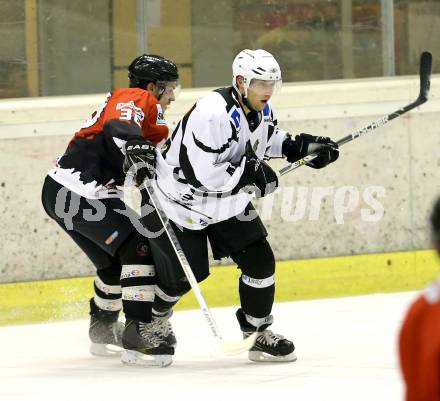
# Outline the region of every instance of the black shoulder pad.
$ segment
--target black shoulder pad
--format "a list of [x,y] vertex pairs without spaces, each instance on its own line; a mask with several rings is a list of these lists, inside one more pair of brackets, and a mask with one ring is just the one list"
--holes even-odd
[[236,100],[233,96],[233,87],[221,87],[223,88],[219,88],[214,91],[218,93],[222,96],[226,103],[226,111],[228,112],[230,111],[232,107],[237,106],[235,107],[240,107]]

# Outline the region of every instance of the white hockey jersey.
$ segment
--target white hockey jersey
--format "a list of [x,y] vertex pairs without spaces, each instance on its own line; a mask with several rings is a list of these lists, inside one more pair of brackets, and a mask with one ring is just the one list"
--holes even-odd
[[199,100],[178,124],[172,135],[167,141],[157,159],[157,174],[152,184],[163,209],[170,219],[181,226],[195,230],[202,229],[208,225],[228,219],[241,213],[254,196],[236,189],[245,167],[245,146],[249,140],[257,156],[261,159],[282,157],[282,144],[288,133],[278,128],[271,105],[267,104],[263,111],[258,113],[260,122],[250,127],[243,110],[238,102],[234,89],[230,87],[216,90]]

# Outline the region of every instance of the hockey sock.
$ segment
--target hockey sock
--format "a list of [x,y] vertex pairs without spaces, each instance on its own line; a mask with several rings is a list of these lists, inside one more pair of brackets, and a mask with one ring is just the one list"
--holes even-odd
[[121,276],[122,298],[123,307],[126,318],[148,323],[151,322],[152,316],[152,312],[151,311],[154,299],[154,290],[156,279],[154,265],[123,265]]
[[233,260],[237,263],[242,272],[239,282],[239,290],[241,305],[244,313],[255,318],[263,318],[270,315],[274,299],[275,287],[274,279],[275,267],[275,262],[272,250],[266,239],[262,239],[248,246],[243,250],[232,255]]
[[[108,268],[106,269],[101,269],[97,271],[97,275],[94,282],[94,290],[95,294],[93,298],[94,304],[96,307],[104,311],[117,312],[122,309],[122,298],[121,287],[119,283],[120,277],[120,269],[114,269]],[[93,307],[91,305],[91,315],[95,312]]]
[[242,309],[248,315],[258,318],[263,318],[270,315],[273,303],[275,290],[273,275],[265,278],[253,277],[243,274],[240,279],[239,284],[239,291]]

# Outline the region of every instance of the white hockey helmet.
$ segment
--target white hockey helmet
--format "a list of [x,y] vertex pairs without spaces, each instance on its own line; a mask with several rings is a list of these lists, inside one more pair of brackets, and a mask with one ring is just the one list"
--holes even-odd
[[232,65],[233,75],[232,85],[238,90],[236,82],[237,76],[242,76],[244,79],[245,96],[247,96],[247,91],[253,79],[258,80],[275,81],[275,89],[280,89],[282,82],[280,66],[272,54],[262,49],[254,50],[245,49],[239,52],[235,58]]

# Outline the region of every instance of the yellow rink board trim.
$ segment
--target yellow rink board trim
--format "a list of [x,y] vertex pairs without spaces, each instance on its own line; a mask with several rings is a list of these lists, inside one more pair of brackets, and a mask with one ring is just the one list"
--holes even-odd
[[[276,280],[276,301],[285,301],[356,295],[383,292],[405,291],[421,288],[440,273],[440,263],[434,250],[386,253],[301,260],[277,261]],[[93,294],[93,277],[75,278],[29,282],[0,284],[0,325],[83,318],[88,316],[88,300]],[[203,293],[210,307],[219,306],[238,305],[238,280],[241,272],[234,266],[211,267],[211,276],[201,284]],[[182,298],[176,308],[177,310],[198,308],[195,298],[191,292]]]

